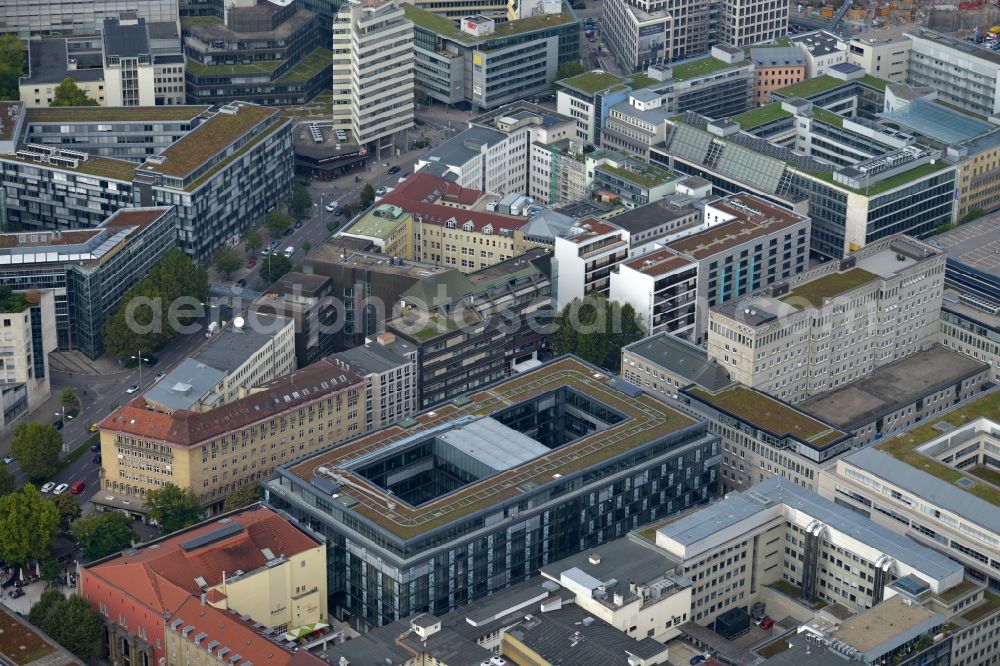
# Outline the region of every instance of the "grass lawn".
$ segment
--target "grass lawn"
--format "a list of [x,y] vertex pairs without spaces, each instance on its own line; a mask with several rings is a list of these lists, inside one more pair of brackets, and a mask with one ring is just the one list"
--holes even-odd
[[23,665],[34,661],[54,652],[56,650],[36,633],[10,616],[6,610],[0,613],[0,652],[16,664]]
[[182,28],[188,28],[201,25],[223,24],[223,20],[216,16],[190,16],[186,17],[180,17]]
[[646,188],[651,188],[668,181],[670,177],[670,173],[651,166],[643,165],[646,169],[642,172],[634,171],[624,168],[607,164],[603,164],[596,168],[607,171],[624,179]]
[[823,75],[811,79],[807,79],[778,90],[777,93],[787,98],[796,97],[807,97],[848,84],[849,82],[838,79],[828,75]]
[[984,466],[975,466],[966,470],[967,472],[976,476],[1000,488],[1000,471],[995,470]]
[[792,114],[784,110],[780,102],[775,102],[743,113],[733,117],[732,120],[738,122],[742,129],[748,129],[760,126],[773,121],[783,118],[791,117]]
[[855,189],[834,180],[833,173],[803,169],[802,171],[820,179],[833,184],[840,188],[859,194],[864,194],[868,196],[875,196],[886,191],[951,166],[942,160],[938,160],[935,164],[929,162],[880,181],[874,182],[867,186]]
[[804,299],[816,307],[821,307],[827,298],[831,298],[873,280],[878,279],[877,275],[859,268],[854,268],[842,273],[835,273],[827,275],[797,287],[779,300],[794,305],[797,300]]
[[243,63],[233,64],[221,64],[207,65],[192,59],[188,59],[188,71],[197,76],[225,76],[243,74],[251,74],[270,73],[287,61],[281,60],[262,60],[247,64]]
[[784,579],[780,579],[768,585],[769,587],[792,597],[797,600],[801,597],[801,588]]
[[988,591],[984,593],[984,600],[979,604],[971,608],[960,616],[970,622],[975,622],[987,615],[1000,608],[1000,597]]
[[788,647],[789,643],[786,639],[780,639],[768,644],[757,650],[760,655],[766,658],[771,658],[789,649]]
[[324,68],[332,66],[332,51],[321,47],[314,50],[291,69],[286,72],[276,79],[276,83],[302,83],[308,81],[321,72]]
[[712,394],[699,388],[687,389],[688,393],[710,405],[714,406],[767,430],[778,436],[790,435],[805,441],[815,442],[815,438],[821,436],[824,441],[828,439],[825,435],[832,433],[837,436],[829,440],[839,439],[844,433],[834,429],[804,413],[765,394],[742,386],[735,386]]
[[672,66],[672,78],[679,80],[685,80],[719,71],[726,69],[742,67],[750,63],[745,60],[732,64],[717,59],[713,57],[700,58],[700,59]]
[[622,82],[622,78],[612,74],[604,73],[587,72],[570,78],[562,80],[556,83],[592,94],[618,84]]

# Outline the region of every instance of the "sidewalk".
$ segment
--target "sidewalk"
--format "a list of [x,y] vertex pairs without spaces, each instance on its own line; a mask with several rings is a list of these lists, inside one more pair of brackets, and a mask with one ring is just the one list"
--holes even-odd
[[49,356],[49,363],[52,371],[70,374],[91,375],[107,375],[123,370],[117,361],[104,355],[95,360],[90,359],[81,352],[77,351],[68,351],[64,352],[52,352]]

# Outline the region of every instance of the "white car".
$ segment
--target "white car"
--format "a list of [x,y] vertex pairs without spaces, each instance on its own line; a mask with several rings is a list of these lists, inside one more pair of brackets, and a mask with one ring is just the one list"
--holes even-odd
[[126,393],[128,394],[132,394],[136,393],[139,389],[139,385],[132,385],[127,388]]
[[43,493],[49,493],[55,488],[56,484],[53,482],[48,482],[41,486],[40,491]]
[[381,186],[375,192],[377,196],[383,196],[387,194],[389,190],[389,188],[385,186]]
[[56,496],[64,493],[70,488],[68,484],[63,483],[56,486],[53,492]]
[[166,374],[166,372],[164,371],[159,371],[154,377],[154,381],[158,381],[163,378]]
[[332,201],[332,202],[325,206],[325,210],[329,212],[332,212],[336,210],[339,206],[338,202],[336,201]]
[[15,459],[12,455],[7,455],[3,457],[3,461],[5,464],[9,464],[14,463]]

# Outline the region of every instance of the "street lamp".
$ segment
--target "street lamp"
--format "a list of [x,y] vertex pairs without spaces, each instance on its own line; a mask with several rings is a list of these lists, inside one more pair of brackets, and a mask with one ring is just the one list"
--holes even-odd
[[141,350],[138,350],[138,354],[130,357],[131,359],[139,361],[139,380],[138,385],[141,390],[142,383],[142,367],[144,363],[149,362],[150,359],[142,356]]
[[[67,420],[70,420],[75,417],[67,415],[65,411],[66,409],[65,405],[61,405],[62,411],[54,414],[60,417],[64,426]],[[69,452],[69,448],[68,443],[65,437],[63,437],[62,446],[62,453],[65,454]]]

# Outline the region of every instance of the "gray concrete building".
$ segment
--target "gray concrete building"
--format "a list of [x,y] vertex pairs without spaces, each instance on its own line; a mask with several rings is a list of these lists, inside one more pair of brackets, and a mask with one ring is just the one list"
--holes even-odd
[[408,418],[417,412],[418,389],[417,384],[417,347],[387,332],[375,336],[374,341],[370,339],[363,345],[330,356],[335,363],[355,372],[368,380],[366,388],[366,432],[383,428],[395,422]]
[[987,117],[1000,112],[1000,54],[967,41],[950,37],[922,28],[908,31],[904,34],[911,42],[906,82],[918,86],[929,86],[938,91],[938,98],[965,110]]
[[176,22],[178,18],[178,3],[174,0],[98,0],[94,2],[76,2],[72,0],[26,0],[22,2],[0,2],[0,32],[12,32],[23,38],[47,35],[92,35],[98,33],[105,18],[119,18],[123,12],[134,12],[138,17],[150,22]]

